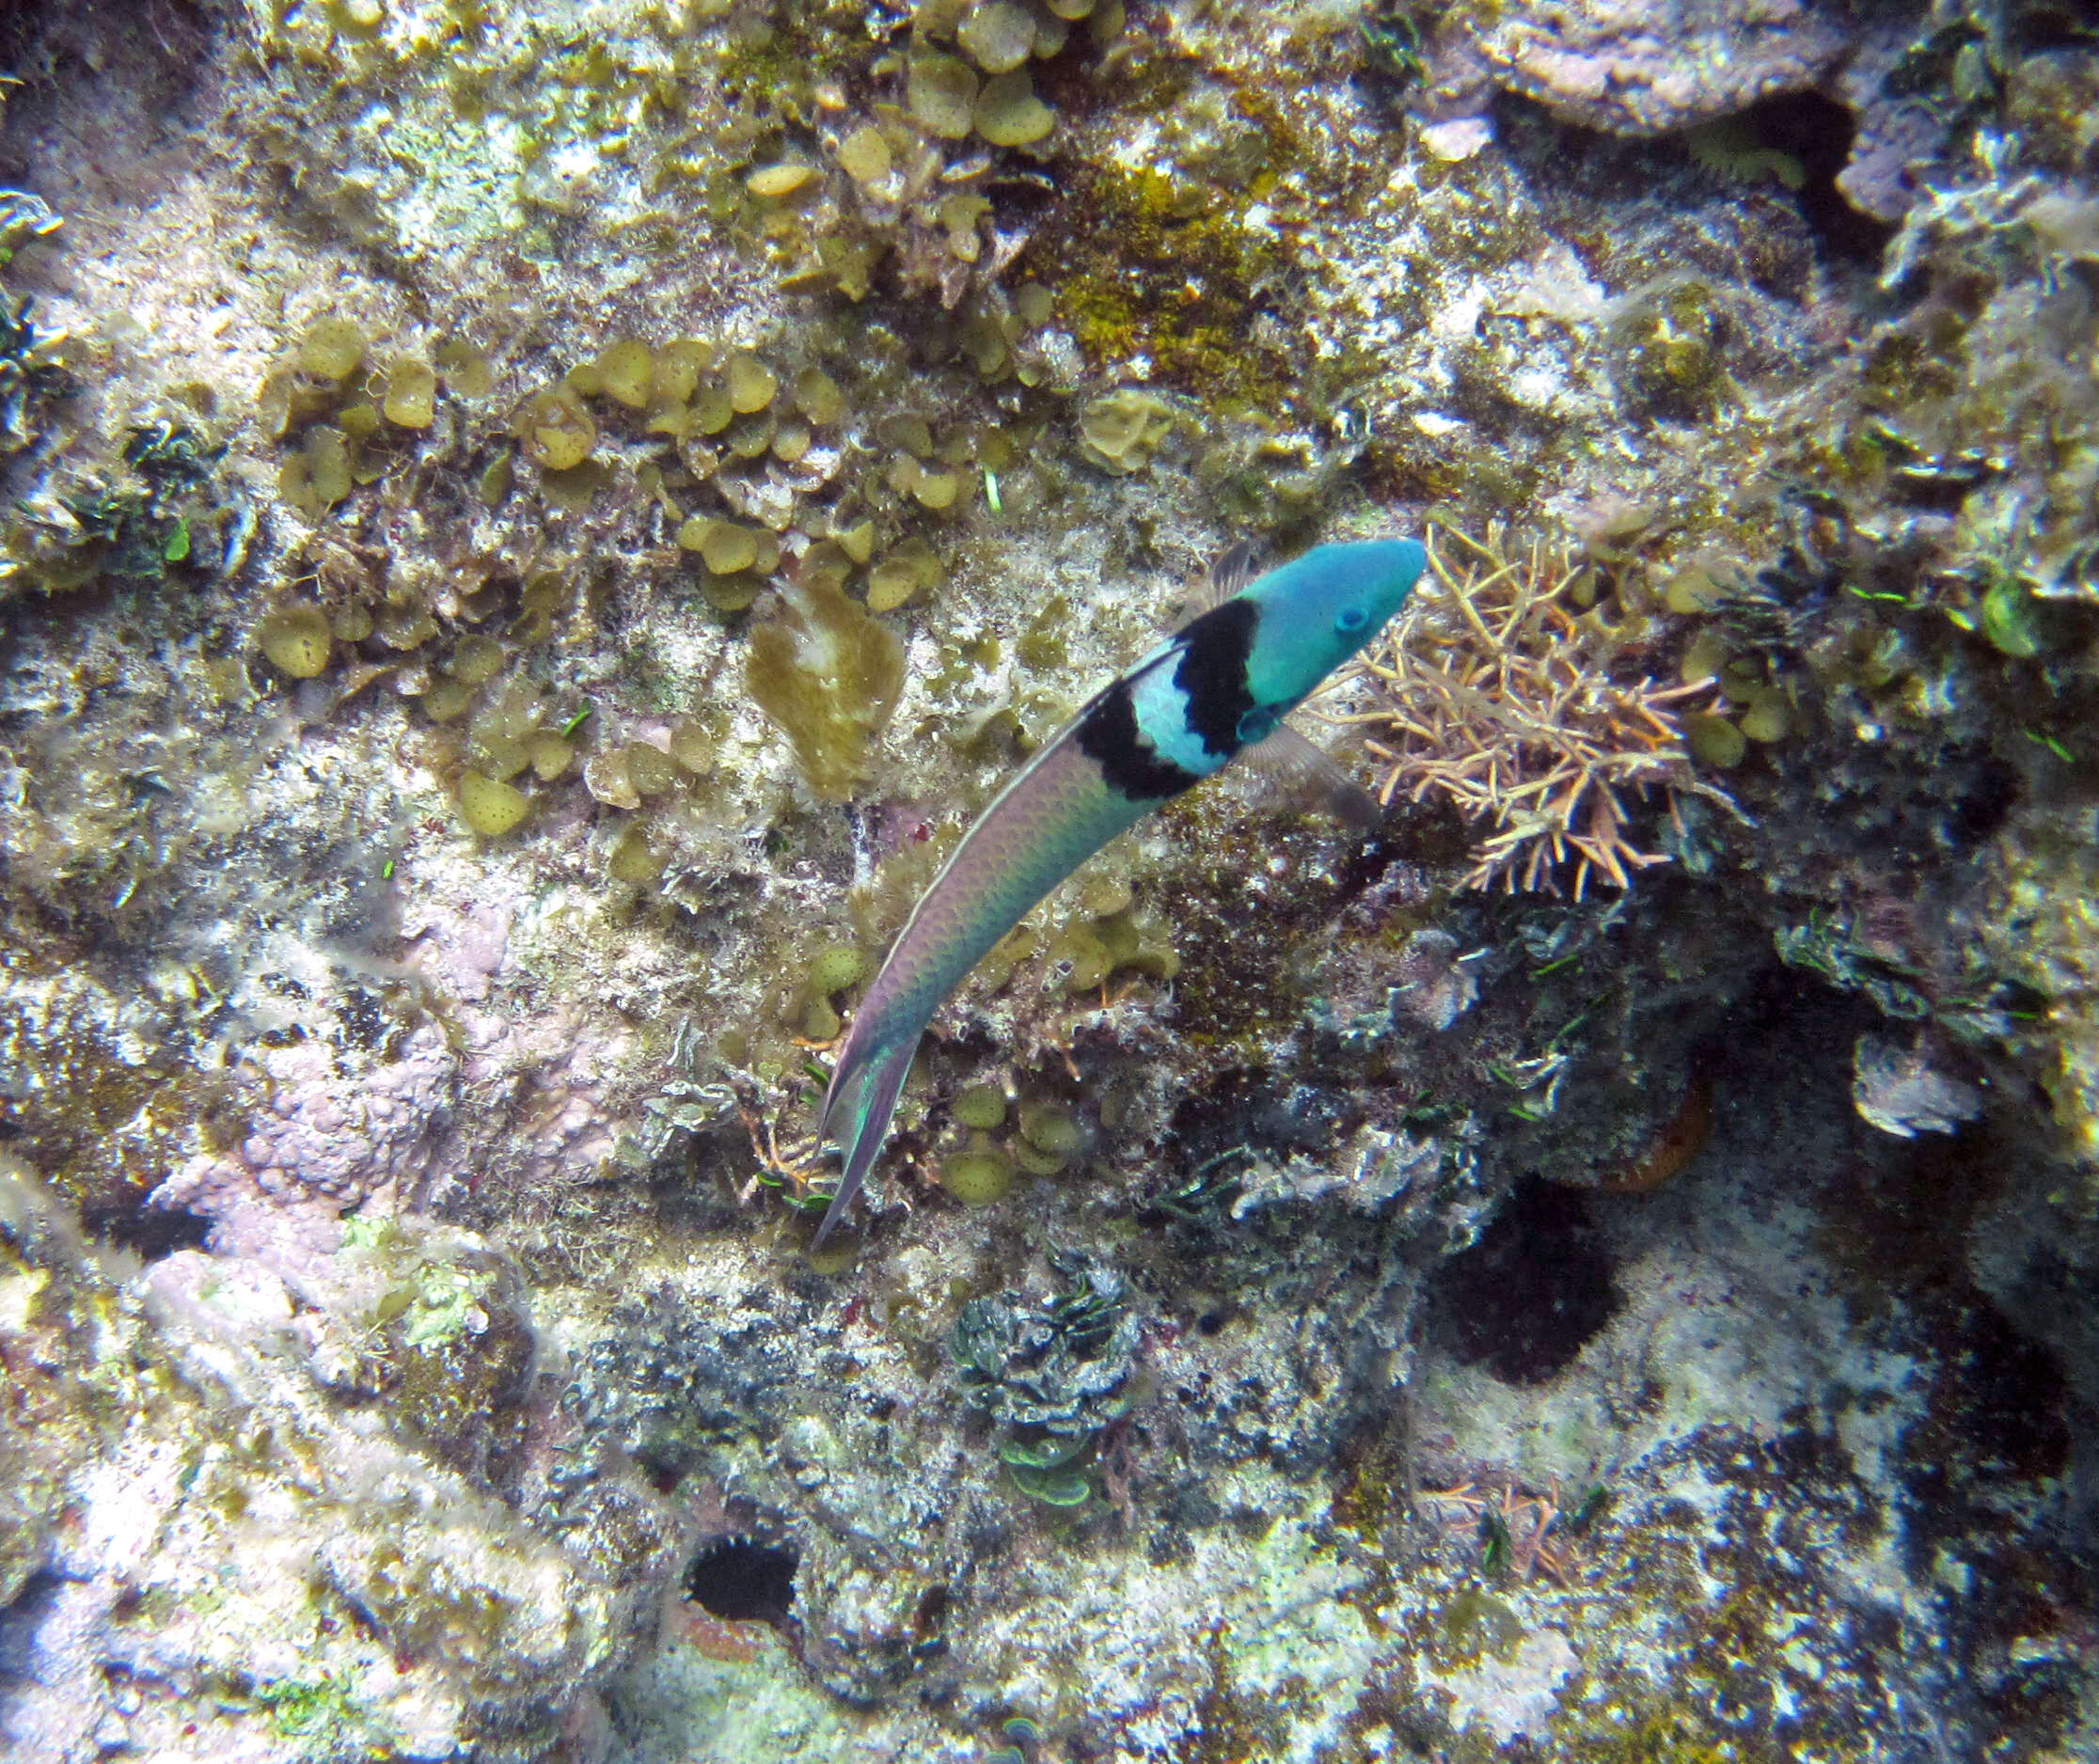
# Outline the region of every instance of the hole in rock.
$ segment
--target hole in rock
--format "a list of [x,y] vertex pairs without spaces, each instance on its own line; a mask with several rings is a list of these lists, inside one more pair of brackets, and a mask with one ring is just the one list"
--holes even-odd
[[793,1582],[799,1555],[791,1549],[759,1544],[748,1538],[731,1538],[714,1543],[695,1559],[686,1577],[687,1595],[714,1615],[726,1620],[756,1620],[779,1625],[789,1616],[794,1598]]
[[1479,1364],[1504,1382],[1537,1385],[1557,1375],[1607,1322],[1622,1303],[1609,1254],[1590,1221],[1584,1193],[1534,1176],[1520,1181],[1476,1244],[1442,1263],[1431,1282],[1428,1323],[1430,1338],[1465,1364]]
[[156,1261],[182,1250],[203,1249],[212,1227],[211,1220],[179,1209],[141,1205],[91,1207],[83,1210],[82,1224],[87,1234],[132,1252],[146,1262]]
[[1800,92],[1763,99],[1742,112],[1736,120],[1759,147],[1791,155],[1803,167],[1807,180],[1797,194],[1801,212],[1829,258],[1875,267],[1897,227],[1853,209],[1835,182],[1849,162],[1856,131],[1852,113],[1841,104],[1817,92]]

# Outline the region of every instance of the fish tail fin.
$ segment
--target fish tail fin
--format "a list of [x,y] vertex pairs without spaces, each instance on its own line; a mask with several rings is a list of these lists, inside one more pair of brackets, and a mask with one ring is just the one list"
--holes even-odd
[[810,1247],[819,1249],[858,1193],[883,1143],[894,1108],[916,1050],[917,1033],[887,1043],[871,1034],[863,1047],[858,1035],[849,1035],[826,1095],[819,1128],[820,1139],[837,1144],[844,1158],[841,1180]]

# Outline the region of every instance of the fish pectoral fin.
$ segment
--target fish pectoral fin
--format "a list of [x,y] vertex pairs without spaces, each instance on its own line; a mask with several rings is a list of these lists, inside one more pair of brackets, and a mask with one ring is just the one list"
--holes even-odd
[[1170,606],[1165,628],[1176,632],[1199,615],[1211,610],[1239,593],[1259,575],[1265,553],[1256,541],[1239,540],[1220,553],[1204,574],[1190,582]]
[[1240,592],[1259,575],[1264,553],[1259,542],[1243,538],[1230,545],[1214,559],[1207,573],[1204,610],[1214,607]]
[[1242,753],[1241,760],[1268,789],[1333,816],[1347,826],[1365,830],[1378,827],[1384,815],[1373,795],[1357,784],[1330,755],[1287,722],[1279,724],[1270,735]]

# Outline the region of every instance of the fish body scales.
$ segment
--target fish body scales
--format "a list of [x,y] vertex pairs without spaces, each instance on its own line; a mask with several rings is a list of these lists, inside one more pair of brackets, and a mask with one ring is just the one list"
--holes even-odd
[[1157,806],[1156,800],[1133,801],[1106,785],[1097,767],[1072,744],[1047,748],[1041,761],[1023,774],[1027,789],[1008,788],[982,815],[921,901],[860,1006],[854,1024],[866,1021],[877,1041],[894,1040],[911,1022],[923,1027],[944,998],[1041,898],[1108,841]]

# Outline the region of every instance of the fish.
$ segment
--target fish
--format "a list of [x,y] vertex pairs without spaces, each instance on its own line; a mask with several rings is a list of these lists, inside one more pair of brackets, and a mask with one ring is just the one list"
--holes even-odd
[[1397,613],[1428,561],[1424,545],[1412,538],[1320,544],[1280,565],[1258,573],[1251,546],[1233,546],[1211,569],[1205,607],[1103,688],[995,795],[920,899],[864,993],[838,1055],[821,1110],[818,1139],[841,1151],[842,1175],[811,1247],[819,1249],[852,1203],[885,1141],[899,1094],[924,1030],[945,998],[1030,909],[1112,838],[1250,749],[1267,749],[1280,768],[1328,780],[1331,802],[1367,801],[1351,787],[1331,785],[1332,763],[1283,720]]

